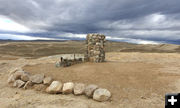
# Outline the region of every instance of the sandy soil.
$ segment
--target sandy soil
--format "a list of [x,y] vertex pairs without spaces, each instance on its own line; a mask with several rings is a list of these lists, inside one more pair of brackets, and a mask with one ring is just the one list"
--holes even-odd
[[[8,61],[8,56],[0,60],[0,102],[1,108],[60,108],[58,107],[65,108],[125,108],[164,108],[164,97],[165,93],[180,92],[180,85],[180,55],[176,53],[126,53],[114,52],[106,54],[106,58],[107,62],[103,63],[89,63],[79,64],[66,68],[55,68],[54,63],[59,60],[59,56],[52,56],[44,57],[37,59],[27,59],[20,57],[13,60],[11,56]],[[111,101],[101,103],[88,99],[84,96],[62,95],[63,94],[55,95],[51,95],[36,91],[32,90],[27,90],[12,88],[8,86],[7,81],[8,76],[14,69],[19,67],[23,67],[27,71],[33,73],[45,73],[45,75],[52,76],[54,79],[63,81],[64,82],[69,81],[78,82],[82,82],[88,84],[92,83],[108,89],[112,92],[112,96]]]

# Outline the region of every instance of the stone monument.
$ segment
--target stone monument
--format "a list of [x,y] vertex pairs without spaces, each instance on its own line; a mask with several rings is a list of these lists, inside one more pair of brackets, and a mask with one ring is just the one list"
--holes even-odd
[[100,62],[104,62],[105,60],[105,35],[99,34],[88,34],[86,38],[87,49],[86,54],[87,61],[94,62],[98,62],[96,63]]

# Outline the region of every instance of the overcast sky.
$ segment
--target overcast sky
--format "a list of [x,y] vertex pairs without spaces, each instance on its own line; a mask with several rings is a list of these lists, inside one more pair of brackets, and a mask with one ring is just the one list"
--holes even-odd
[[81,39],[85,37],[87,33],[101,33],[106,35],[108,40],[117,40],[135,43],[156,43],[160,42],[175,43],[180,43],[180,0],[0,0],[0,39],[34,40],[35,39]]

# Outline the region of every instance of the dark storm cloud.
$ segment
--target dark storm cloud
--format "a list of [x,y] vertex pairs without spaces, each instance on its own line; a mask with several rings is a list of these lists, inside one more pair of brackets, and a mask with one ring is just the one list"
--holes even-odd
[[125,38],[139,39],[158,40],[176,40],[180,39],[180,4],[180,0],[0,0],[0,15],[6,16],[11,19],[31,29],[31,34],[37,34],[32,36],[36,37],[40,36],[49,37],[56,37],[63,36],[69,34],[84,34],[98,32],[116,38],[122,37]]

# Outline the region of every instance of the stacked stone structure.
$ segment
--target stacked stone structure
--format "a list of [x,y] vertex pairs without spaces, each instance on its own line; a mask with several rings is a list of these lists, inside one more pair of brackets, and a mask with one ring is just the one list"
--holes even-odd
[[104,48],[105,44],[105,35],[99,34],[88,34],[86,38],[87,48],[86,55],[87,61],[94,62],[104,62],[105,60],[105,46]]
[[65,55],[60,57],[60,61],[56,62],[56,67],[66,67],[76,64],[86,62],[96,62],[96,63],[100,62],[104,62],[105,60],[105,35],[99,34],[88,34],[86,38],[86,49],[85,56],[83,53],[83,57],[80,53],[80,55],[74,54]]

